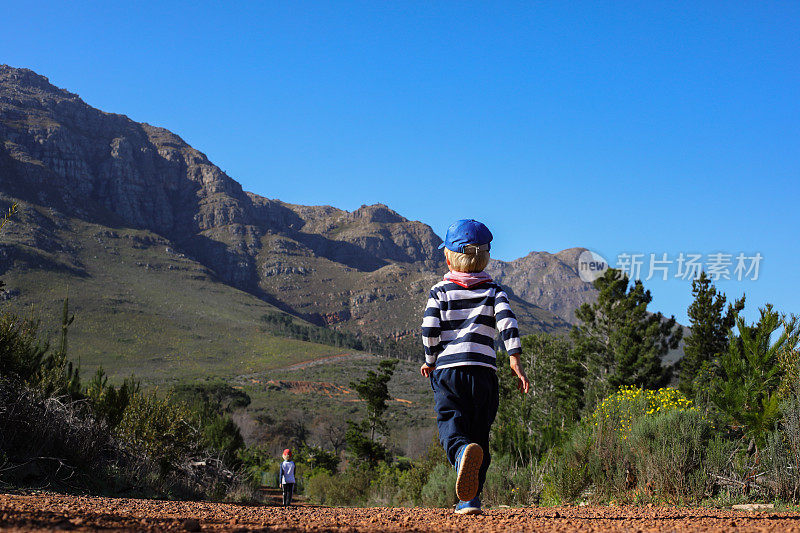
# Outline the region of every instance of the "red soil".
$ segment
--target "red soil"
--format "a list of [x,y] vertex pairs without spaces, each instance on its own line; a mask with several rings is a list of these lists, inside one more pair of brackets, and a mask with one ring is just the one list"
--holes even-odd
[[119,499],[39,493],[30,495],[0,494],[0,529],[7,531],[32,531],[113,529],[120,531],[265,531],[334,531],[338,532],[419,531],[463,531],[481,533],[517,531],[555,532],[588,531],[787,531],[800,532],[800,514],[793,512],[760,511],[754,512],[696,508],[654,507],[580,507],[488,509],[483,516],[459,516],[446,509],[398,508],[329,508],[306,506],[289,508],[197,502]]

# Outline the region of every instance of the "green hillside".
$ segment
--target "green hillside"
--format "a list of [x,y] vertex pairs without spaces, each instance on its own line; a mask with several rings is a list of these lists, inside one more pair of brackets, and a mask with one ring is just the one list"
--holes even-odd
[[[76,318],[70,332],[70,355],[80,360],[84,372],[91,373],[101,364],[113,379],[133,374],[152,384],[211,376],[228,379],[241,375],[290,365],[300,361],[342,353],[338,348],[269,335],[260,316],[280,311],[261,299],[217,281],[208,269],[171,249],[166,240],[151,232],[124,228],[114,229],[73,219],[48,220],[41,227],[52,227],[51,234],[31,233],[25,220],[35,216],[49,217],[43,209],[23,207],[20,218],[10,225],[0,240],[10,261],[3,266],[8,300],[0,304],[22,314],[41,318],[43,332],[57,332],[63,300],[67,295]],[[49,253],[42,250],[42,240],[48,240]]]
[[[273,435],[273,431],[264,429],[284,420],[302,421],[308,431],[309,441],[330,448],[326,432],[331,425],[343,427],[346,419],[360,420],[366,408],[349,385],[363,378],[369,370],[375,370],[380,358],[362,354],[352,354],[279,369],[267,370],[238,378],[232,384],[244,392],[252,399],[250,406],[238,414],[237,420],[247,440],[253,442],[267,442]],[[385,416],[390,428],[389,441],[406,455],[417,456],[425,451],[434,437],[437,426],[433,409],[433,395],[429,381],[419,375],[419,363],[400,360],[388,389],[393,399]]]

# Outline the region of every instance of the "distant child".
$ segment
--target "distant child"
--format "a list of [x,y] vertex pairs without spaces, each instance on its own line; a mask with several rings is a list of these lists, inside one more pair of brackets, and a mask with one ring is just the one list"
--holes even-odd
[[286,448],[283,452],[283,461],[280,468],[280,484],[283,490],[283,506],[287,507],[291,506],[292,498],[295,485],[295,463],[291,461],[292,455],[292,451]]
[[439,437],[450,462],[457,469],[456,494],[459,499],[455,512],[461,514],[481,514],[480,496],[491,459],[489,451],[489,432],[498,410],[499,396],[494,342],[498,332],[510,357],[510,365],[518,379],[518,387],[523,394],[528,392],[529,382],[520,362],[521,345],[516,318],[510,308],[507,295],[484,270],[488,263],[492,234],[485,225],[474,220],[459,220],[449,227],[443,247],[449,271],[430,291],[422,325],[422,333],[426,359],[420,370],[422,375],[430,378],[434,396]]

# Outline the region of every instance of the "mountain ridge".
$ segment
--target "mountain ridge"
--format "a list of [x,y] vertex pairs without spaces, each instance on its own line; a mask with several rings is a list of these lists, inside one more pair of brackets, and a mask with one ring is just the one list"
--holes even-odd
[[[57,230],[61,219],[72,218],[107,227],[152,231],[208,270],[208,275],[308,321],[373,334],[401,337],[416,332],[420,311],[429,288],[446,270],[439,246],[441,239],[426,223],[410,221],[384,204],[365,205],[351,212],[331,206],[306,206],[288,203],[249,192],[179,136],[166,129],[132,121],[127,116],[98,110],[85,103],[78,95],[51,85],[47,79],[31,70],[0,66],[0,191],[3,201],[22,200],[26,230],[4,238],[0,275],[13,269],[38,268],[43,265],[24,258],[37,251],[39,262],[48,258],[50,267],[80,274],[81,266],[73,249],[82,245]],[[577,257],[574,247],[557,253],[535,252],[510,262],[492,260],[489,271],[510,290],[524,331],[565,332],[574,320],[574,308],[594,299],[596,291],[578,278],[575,266],[567,263]]]

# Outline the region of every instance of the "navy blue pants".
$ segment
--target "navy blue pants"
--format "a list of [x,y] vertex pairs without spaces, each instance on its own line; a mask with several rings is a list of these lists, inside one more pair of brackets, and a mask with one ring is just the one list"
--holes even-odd
[[462,446],[471,443],[478,443],[483,449],[484,457],[479,476],[479,494],[483,487],[491,460],[489,449],[489,435],[491,426],[496,416],[499,401],[498,380],[495,370],[491,368],[469,365],[435,370],[431,376],[431,385],[434,392],[435,408],[440,441],[451,464],[455,465],[456,454]]
[[284,507],[291,506],[295,483],[284,483],[282,489],[283,487],[283,503]]

